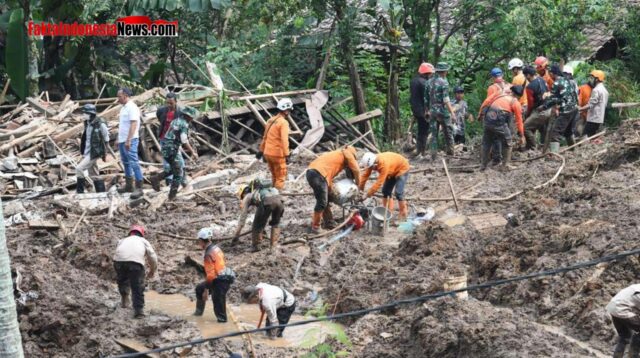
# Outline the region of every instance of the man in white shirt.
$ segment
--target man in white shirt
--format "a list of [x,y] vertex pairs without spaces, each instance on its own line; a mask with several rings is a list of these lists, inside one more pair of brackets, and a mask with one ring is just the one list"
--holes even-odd
[[129,306],[129,292],[132,291],[133,305],[135,313],[134,318],[143,317],[145,280],[145,262],[149,261],[150,269],[146,277],[151,278],[155,275],[157,267],[157,256],[152,246],[144,237],[144,228],[140,225],[132,225],[128,237],[120,240],[117,245],[114,257],[114,267],[116,271],[118,288],[121,295],[121,306],[124,308]]
[[[142,196],[143,175],[139,163],[138,154],[139,134],[139,130],[141,122],[141,114],[139,108],[130,98],[133,92],[127,88],[121,88],[117,93],[118,102],[122,105],[119,116],[118,146],[125,173],[125,187],[119,190],[120,193],[133,193],[130,197],[134,199]],[[135,177],[135,192],[133,188],[133,181]]]
[[[286,325],[289,321],[290,317],[294,313],[296,305],[295,297],[289,292],[280,287],[264,283],[260,283],[254,286],[248,286],[244,288],[242,295],[243,300],[248,303],[253,304],[258,303],[262,314],[266,314],[267,318],[265,327],[271,327],[277,321],[279,325]],[[272,329],[267,332],[270,339],[275,339],[283,336],[284,327],[276,329]]]
[[589,79],[590,85],[593,87],[589,101],[585,106],[579,108],[579,110],[588,109],[586,121],[587,122],[584,128],[584,135],[588,137],[595,135],[597,133],[604,122],[605,110],[608,102],[609,94],[603,83],[605,80],[605,73],[599,70],[595,70],[590,73]]

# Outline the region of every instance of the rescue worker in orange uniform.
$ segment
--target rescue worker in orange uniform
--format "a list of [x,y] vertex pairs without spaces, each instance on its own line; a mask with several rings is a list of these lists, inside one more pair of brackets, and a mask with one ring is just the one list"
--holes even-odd
[[535,59],[534,63],[536,66],[536,70],[540,77],[544,79],[547,85],[548,90],[551,91],[554,83],[555,82],[550,73],[547,67],[549,62],[547,58],[543,56],[540,56]]
[[487,90],[487,97],[490,97],[497,93],[503,93],[506,88],[506,84],[503,77],[503,71],[499,68],[493,68],[490,72],[490,74],[493,79],[494,83],[489,86]]
[[[593,89],[591,80],[579,87],[578,104],[579,107],[583,107],[588,105]],[[581,137],[583,133],[587,117],[588,110],[581,110],[579,113],[579,119],[576,125],[576,132],[575,134],[579,137]]]
[[[525,142],[524,129],[522,117],[522,107],[518,100],[523,94],[524,90],[522,86],[512,86],[510,93],[497,94],[492,97],[487,98],[483,103],[480,110],[480,120],[484,122],[484,129],[482,151],[482,170],[485,170],[489,161],[490,153],[492,147],[495,149],[494,158],[502,161],[504,167],[506,169],[511,159],[512,150],[511,133],[507,125],[515,115],[515,122],[520,138],[520,144],[524,146]],[[503,145],[506,148],[504,158],[501,158]]]
[[196,286],[196,309],[193,315],[198,316],[203,315],[209,293],[211,293],[214,312],[218,322],[222,323],[227,322],[226,307],[226,297],[227,293],[235,279],[235,274],[232,269],[226,266],[223,252],[218,246],[211,242],[213,235],[213,230],[209,227],[200,230],[198,236],[200,248],[204,250],[204,268],[206,275],[206,280]]
[[406,218],[408,213],[408,208],[407,203],[404,197],[404,188],[408,180],[410,165],[407,159],[399,154],[391,152],[386,152],[377,154],[366,152],[360,162],[360,166],[367,170],[362,174],[359,184],[359,189],[364,190],[365,185],[374,170],[378,172],[378,180],[370,187],[368,191],[362,194],[362,200],[372,196],[382,187],[383,199],[382,203],[384,207],[393,212],[393,200],[392,195],[394,191],[398,201],[399,211],[398,220],[403,222]]
[[287,174],[287,166],[289,159],[289,126],[287,117],[293,107],[292,101],[288,98],[283,98],[277,102],[277,107],[280,112],[276,115],[268,120],[266,124],[263,139],[260,145],[259,151],[256,155],[257,160],[263,157],[268,166],[272,176],[272,182],[274,187],[279,190],[283,190]]
[[311,230],[316,233],[320,231],[320,224],[322,218],[326,227],[333,220],[329,201],[333,180],[341,171],[345,170],[347,177],[354,180],[356,185],[359,185],[360,174],[358,164],[356,158],[356,149],[350,145],[344,148],[323,154],[310,163],[306,173],[306,178],[314,193],[316,201],[312,218]]

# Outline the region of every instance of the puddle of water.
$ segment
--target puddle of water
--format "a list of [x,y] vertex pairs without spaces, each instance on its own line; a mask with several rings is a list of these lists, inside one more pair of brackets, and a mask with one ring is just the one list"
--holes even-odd
[[[225,323],[218,323],[213,313],[211,298],[208,300],[204,315],[199,317],[192,315],[195,309],[195,301],[191,301],[188,297],[181,294],[161,294],[155,291],[145,291],[145,304],[148,309],[155,310],[171,316],[183,318],[187,321],[195,323],[204,338],[236,332],[238,329],[231,318],[231,314],[227,312],[229,321]],[[275,340],[268,339],[264,333],[255,333],[251,335],[253,342],[273,347],[309,347],[323,342],[327,335],[336,331],[332,323],[321,322],[298,326],[288,327],[284,330],[283,337]],[[257,305],[244,304],[233,305],[227,304],[242,329],[252,329],[256,327],[260,317],[260,311]],[[304,320],[303,316],[294,314],[291,318],[289,323]],[[241,336],[229,338],[229,339],[241,341]]]

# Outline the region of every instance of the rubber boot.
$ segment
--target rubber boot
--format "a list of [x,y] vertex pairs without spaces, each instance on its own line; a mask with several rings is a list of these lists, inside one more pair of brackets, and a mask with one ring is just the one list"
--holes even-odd
[[94,182],[95,192],[98,193],[105,192],[106,190],[105,184],[104,180],[94,180]]
[[134,317],[135,318],[141,318],[145,317],[145,313],[144,313],[143,309],[138,309],[140,310],[135,310]]
[[170,201],[172,201],[176,198],[178,190],[178,186],[174,186],[172,183],[168,197],[169,202]]
[[163,179],[165,179],[166,175],[167,174],[163,171],[152,176],[151,177],[150,179],[152,187],[156,192],[160,191],[160,184]]
[[130,197],[132,199],[137,199],[141,198],[144,194],[143,193],[143,182],[141,179],[140,181],[136,180],[135,183],[135,189],[132,193]]
[[311,227],[311,233],[318,234],[319,234],[323,231],[320,226],[321,219],[322,221],[323,212],[318,212],[314,211],[313,213]]
[[327,206],[323,212],[322,218],[324,223],[324,228],[327,229],[332,229],[336,226],[336,222],[334,221],[332,213],[330,208],[328,204]]
[[486,170],[487,167],[490,159],[490,151],[484,148],[484,145],[481,151],[481,169],[482,171]]
[[[567,145],[570,146],[574,145],[575,143],[575,139],[573,135],[570,136],[566,138],[567,142]],[[572,148],[571,150],[573,150]]]
[[201,316],[203,315],[206,304],[206,301],[201,298],[197,298],[196,305],[196,309],[193,314],[195,316]]
[[253,232],[251,233],[252,239],[252,250],[253,252],[257,252],[260,251],[259,246],[259,245],[262,240],[262,232]]
[[271,233],[270,240],[271,244],[270,247],[272,251],[278,247],[278,243],[277,245],[280,236],[281,230],[279,227],[272,227],[271,229]]
[[512,157],[512,152],[513,148],[511,147],[506,147],[504,150],[504,155],[501,170],[506,171],[510,170],[510,164]]
[[557,154],[559,152],[560,144],[559,142],[550,142],[549,145],[549,152],[551,153],[555,153]]
[[133,192],[133,177],[125,177],[125,184],[124,188],[121,188],[116,191],[121,194],[125,193],[129,193]]
[[628,358],[640,358],[640,336],[638,333],[634,333],[631,342],[628,354]]
[[121,294],[121,306],[122,308],[126,308],[130,306],[131,302],[129,293],[125,293],[127,294]]
[[399,209],[398,222],[402,222],[406,221],[408,213],[408,206],[406,201],[404,200],[400,200],[402,201],[398,201]]
[[79,193],[84,193],[84,190],[86,181],[84,178],[78,177],[77,178],[76,193],[81,194]]

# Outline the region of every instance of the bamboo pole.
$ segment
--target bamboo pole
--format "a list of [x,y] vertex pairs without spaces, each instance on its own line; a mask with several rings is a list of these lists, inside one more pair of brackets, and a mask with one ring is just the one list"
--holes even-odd
[[443,157],[442,161],[444,168],[445,174],[446,174],[451,192],[455,206],[457,212],[459,212],[459,207],[458,202],[451,178],[449,174],[447,166],[446,161]]

